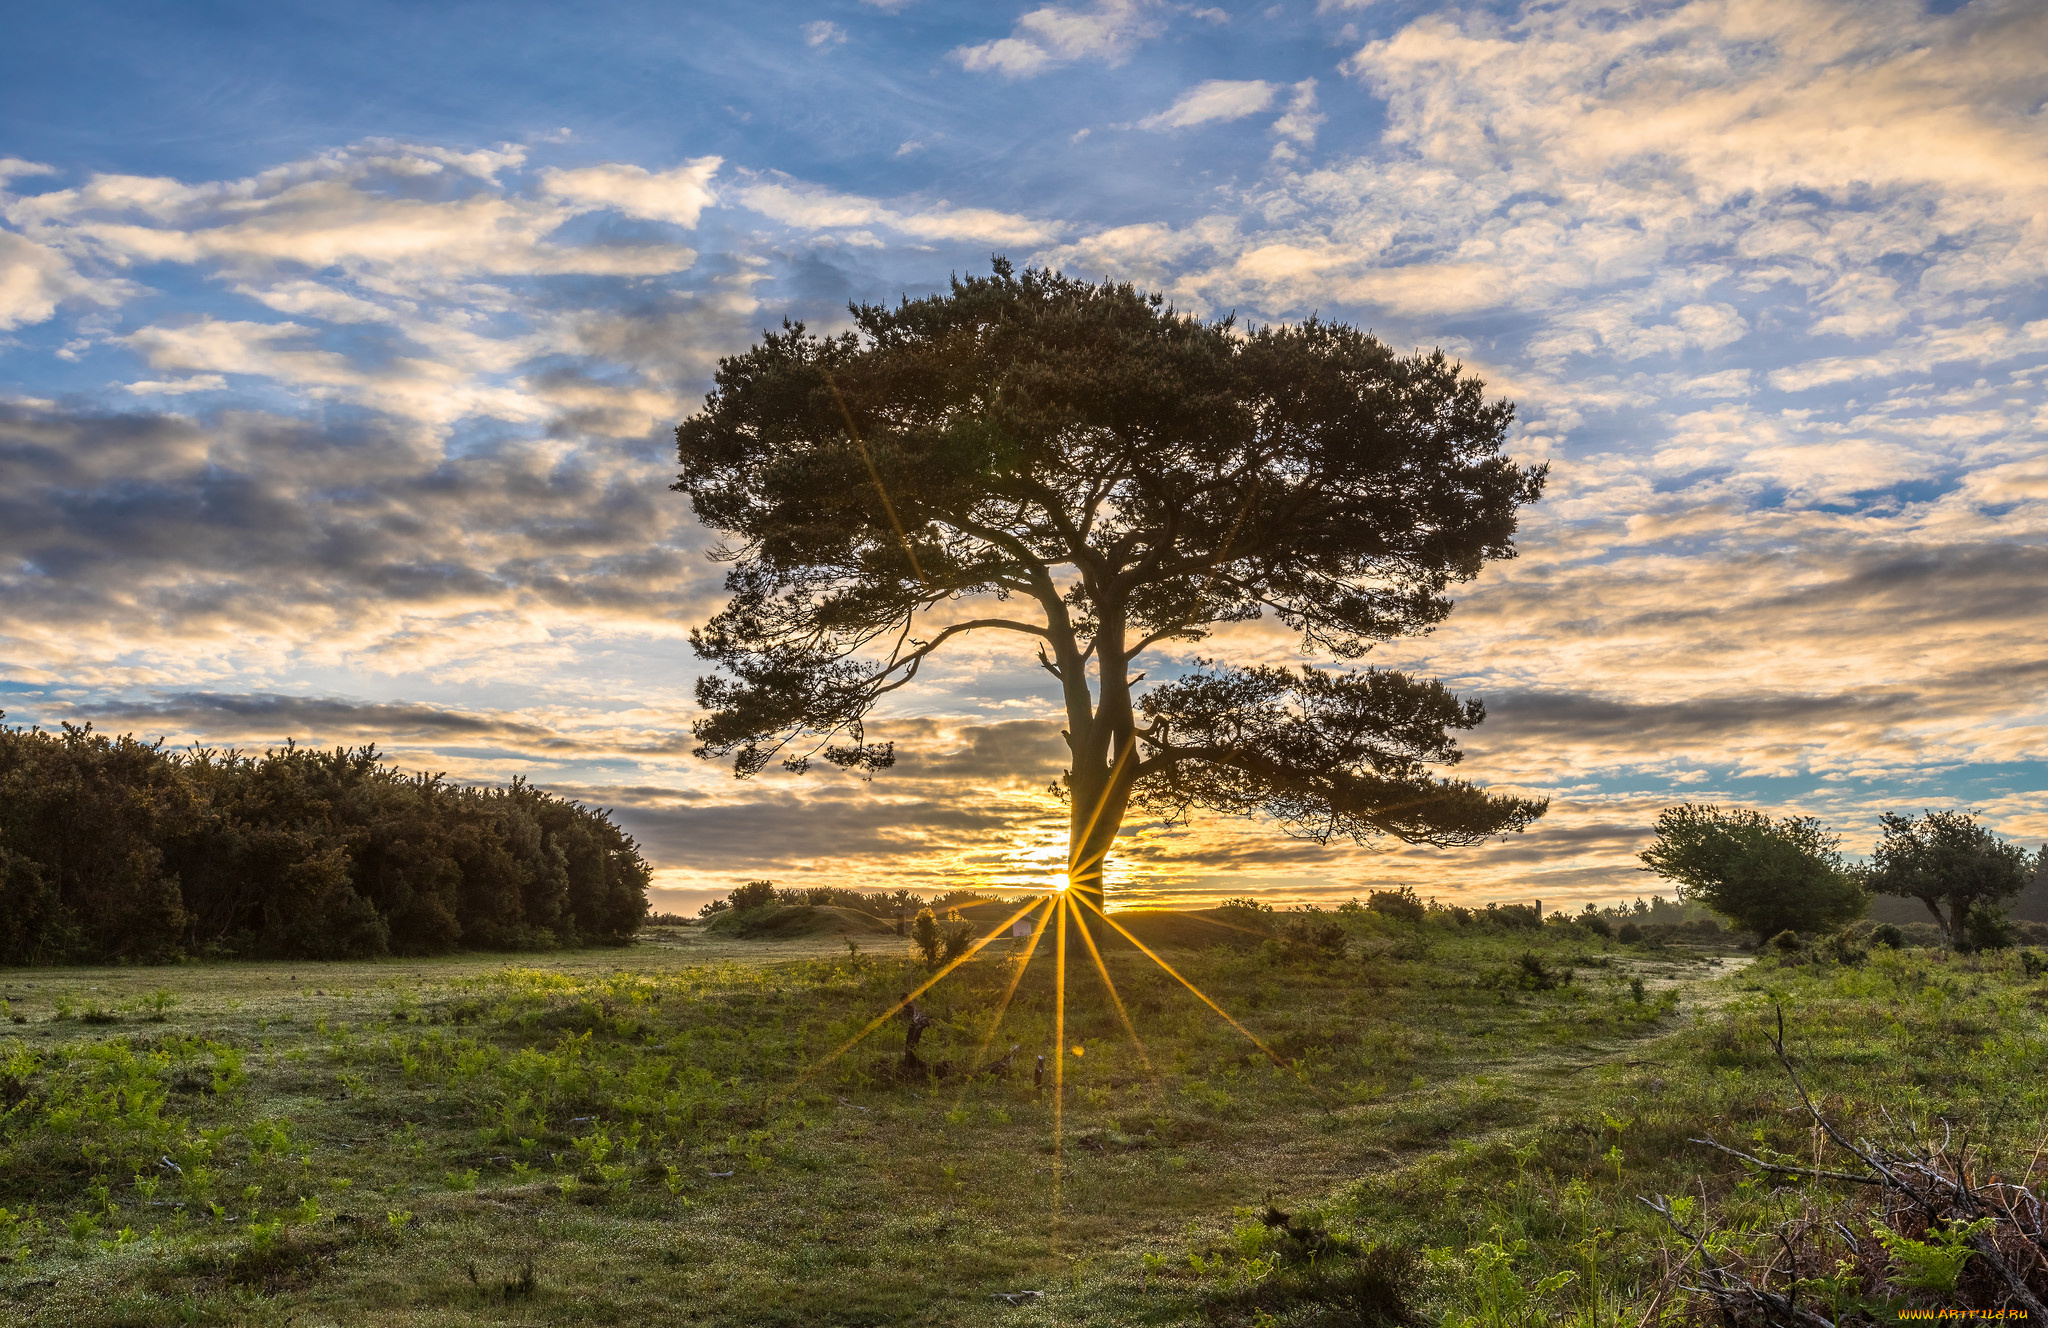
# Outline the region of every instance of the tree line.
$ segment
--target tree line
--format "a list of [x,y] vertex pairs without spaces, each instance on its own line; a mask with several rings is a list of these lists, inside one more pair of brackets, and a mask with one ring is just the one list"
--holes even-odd
[[385,765],[373,746],[316,751],[291,744],[256,755],[201,748],[183,751],[66,723],[57,731],[0,725],[0,963],[165,962],[184,956],[336,958],[625,942],[646,916],[649,870],[634,841],[608,815],[515,781],[509,788],[470,788]]
[[1962,950],[1998,949],[2013,944],[2019,935],[2009,915],[2012,904],[2033,882],[2048,877],[2048,844],[2034,854],[2000,838],[1970,811],[1927,811],[1920,818],[1886,813],[1868,864],[1850,864],[1840,851],[1841,836],[1811,817],[1772,818],[1755,810],[1686,803],[1663,811],[1656,822],[1656,840],[1640,856],[1646,868],[1677,883],[1681,899],[1705,905],[1765,940],[1787,932],[1817,934],[1863,916],[1873,894],[1919,901],[1950,947]]

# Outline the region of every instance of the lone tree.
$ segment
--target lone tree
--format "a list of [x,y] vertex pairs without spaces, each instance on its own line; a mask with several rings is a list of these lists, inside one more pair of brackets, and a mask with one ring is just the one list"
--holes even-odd
[[1920,899],[1952,946],[1976,948],[2001,940],[2004,907],[2028,885],[2038,870],[2048,869],[2048,844],[2032,862],[2022,847],[2002,841],[1971,812],[1929,811],[1917,819],[1888,813],[1880,817],[1883,828],[1865,879],[1872,892]]
[[1786,931],[1819,932],[1861,916],[1866,906],[1865,894],[1838,852],[1839,838],[1813,818],[1785,817],[1775,822],[1762,813],[1746,809],[1725,810],[1710,804],[1686,804],[1661,811],[1656,823],[1657,839],[1640,857],[1647,869],[1677,883],[1680,900],[1704,905],[1765,940]]
[[728,535],[730,603],[692,637],[697,652],[723,670],[698,682],[700,757],[730,757],[742,778],[777,760],[799,772],[815,757],[864,773],[892,765],[894,744],[869,741],[862,726],[881,698],[912,681],[925,659],[970,632],[1029,637],[1066,708],[1071,886],[1100,906],[1104,858],[1130,806],[1181,818],[1195,807],[1271,817],[1296,836],[1461,845],[1528,826],[1548,804],[1492,794],[1430,772],[1461,757],[1450,731],[1478,725],[1485,710],[1430,681],[1387,670],[1200,666],[1138,695],[1132,662],[1155,646],[1201,641],[1215,625],[1275,615],[1311,649],[1350,661],[1381,641],[1429,630],[1450,612],[1447,587],[1512,554],[1518,509],[1539,496],[1545,468],[1517,466],[1501,449],[1513,410],[1440,354],[1402,356],[1352,327],[1316,321],[1240,332],[1229,319],[1203,323],[1126,284],[1083,282],[995,259],[991,277],[954,280],[948,293],[887,306],[853,305],[854,331],[823,339],[792,323],[720,365],[704,409],[677,428],[682,490],[703,522]]

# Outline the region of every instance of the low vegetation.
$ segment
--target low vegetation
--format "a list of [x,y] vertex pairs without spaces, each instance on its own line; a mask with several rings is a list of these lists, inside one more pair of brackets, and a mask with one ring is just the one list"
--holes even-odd
[[[906,938],[748,943],[694,927],[652,928],[632,950],[499,958],[9,973],[0,1058],[0,1318],[38,1325],[608,1323],[1224,1323],[1654,1324],[1707,1312],[1692,1232],[1721,1268],[1783,1293],[1770,1253],[1782,1234],[1800,1249],[1801,1302],[1847,1323],[1991,1293],[1944,1223],[1921,1224],[1852,1182],[1767,1172],[1693,1138],[1829,1171],[1851,1165],[1814,1127],[1770,1042],[1780,1009],[1803,1085],[1846,1137],[1968,1131],[1971,1172],[2022,1184],[2048,1116],[2048,982],[2036,953],[1809,946],[1740,959],[1662,939],[1626,945],[1591,924],[1385,904],[1333,912],[1126,916],[1128,926],[1274,1051],[1277,1065],[1143,955],[1118,941],[1103,954],[1146,1050],[1133,1049],[1078,938],[1069,947],[1066,1038],[1055,1044],[1050,964],[1035,962],[991,1040],[1014,943],[1000,940],[920,999],[919,1074],[903,1074],[904,1020],[831,1057],[928,972]],[[1059,1150],[1050,1082],[1039,1056],[1065,1059]]]

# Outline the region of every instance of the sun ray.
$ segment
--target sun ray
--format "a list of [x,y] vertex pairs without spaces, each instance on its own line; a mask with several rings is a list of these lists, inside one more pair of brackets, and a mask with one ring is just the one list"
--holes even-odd
[[1254,1044],[1280,1068],[1287,1069],[1287,1064],[1260,1039],[1207,995],[1102,910],[1084,898],[1081,902],[1086,905],[1127,940]]
[[806,1082],[825,1067],[879,1029],[921,995],[973,957],[1043,900],[1035,899],[1028,902],[987,935],[978,940],[960,956],[945,965],[841,1045],[815,1063],[790,1086],[790,1092]]
[[1145,1047],[1122,1001],[1089,928],[1083,924],[1078,930],[1099,974],[1117,1016],[1134,1047],[1147,1076],[1157,1085],[1158,1078]]
[[992,1043],[1024,974],[1057,907],[1057,895],[1047,895],[1046,900],[1049,905],[1045,913],[1035,925],[1026,948],[1020,956],[1009,983],[998,1005],[994,1018],[976,1051],[973,1064],[979,1066]]
[[1055,1046],[1053,1088],[1054,1149],[1052,1162],[1053,1196],[1052,1229],[1056,1248],[1061,1212],[1060,1204],[1063,1154],[1063,1084],[1065,1059],[1068,1053],[1064,1038],[1067,915],[1070,905],[1070,896],[1062,892],[1056,903],[1059,914],[1055,936]]
[[890,523],[914,573],[920,582],[929,582],[921,568],[878,471],[854,424],[852,417],[832,377],[828,373],[825,380],[849,433],[867,469]]
[[[1109,776],[1081,834],[1072,841],[1070,851],[1087,842],[1100,818],[1123,764],[1135,750],[1136,738],[1134,733],[1128,740],[1112,765]],[[1070,856],[1068,874],[1070,885],[1084,865],[1082,860]],[[1098,864],[1107,854],[1106,846],[1102,851],[1090,855],[1084,866],[1091,868]]]

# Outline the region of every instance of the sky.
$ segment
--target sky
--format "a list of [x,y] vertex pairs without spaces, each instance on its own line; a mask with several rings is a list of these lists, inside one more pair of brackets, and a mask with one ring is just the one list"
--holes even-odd
[[[12,724],[82,722],[180,745],[376,744],[395,761],[473,782],[525,779],[615,811],[656,868],[656,907],[687,908],[746,879],[920,890],[1038,886],[1061,856],[1065,813],[1045,790],[1065,762],[1045,676],[1002,644],[969,644],[894,699],[870,732],[898,742],[899,765],[869,783],[834,772],[741,781],[692,755],[692,627],[720,606],[722,571],[673,480],[673,426],[700,406],[714,366],[787,318],[835,331],[849,303],[925,295],[992,257],[1139,283],[1202,317],[1354,322],[1403,350],[1441,347],[1517,406],[1513,454],[1552,467],[1512,561],[1490,566],[1433,635],[1381,645],[1369,661],[1434,674],[1489,707],[1460,774],[1553,802],[1529,833],[1464,851],[1301,843],[1251,820],[1127,825],[1109,879],[1122,902],[1332,901],[1402,884],[1444,899],[1606,903],[1669,888],[1637,867],[1660,807],[1706,800],[1819,817],[1865,853],[1882,812],[1967,807],[2022,843],[2048,839],[2048,14],[2038,0],[1686,0],[1447,5],[1361,0],[1199,6],[1127,0],[1045,5],[866,0],[818,4],[92,3],[14,7],[0,52],[0,706]],[[1271,622],[1236,626],[1202,648],[1233,662],[1293,660],[1295,642]],[[1189,663],[1170,652],[1140,662],[1161,679]]]

